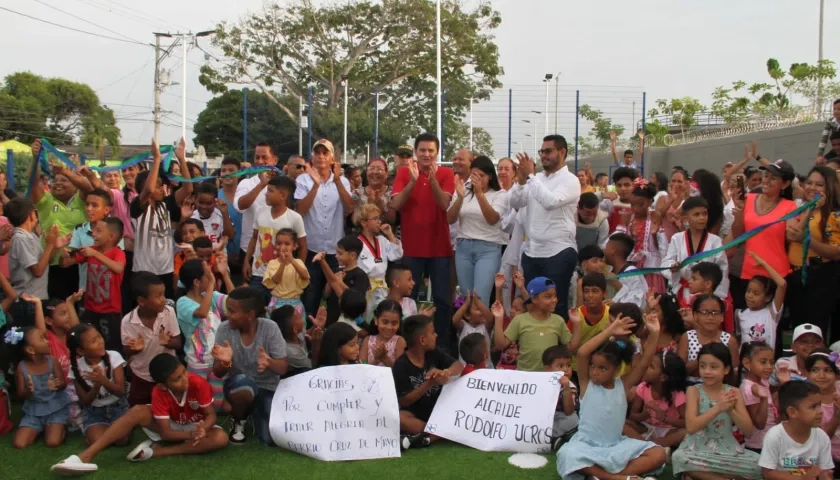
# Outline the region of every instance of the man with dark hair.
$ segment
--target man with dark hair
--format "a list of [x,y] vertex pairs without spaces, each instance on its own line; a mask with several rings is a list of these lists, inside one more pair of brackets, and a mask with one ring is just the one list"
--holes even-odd
[[[239,246],[242,258],[244,257],[253,233],[255,216],[258,210],[267,206],[265,200],[265,188],[268,184],[269,180],[278,173],[274,170],[269,170],[239,182],[236,190],[233,205],[234,209],[242,214],[240,239]],[[275,148],[268,143],[262,142],[255,147],[254,160],[254,166],[276,166],[278,159]]]
[[[227,256],[231,274],[236,275],[237,279],[241,269],[241,264],[242,260],[239,255],[242,230],[242,214],[233,206],[240,177],[230,177],[221,179],[217,195],[218,198],[223,200],[228,206],[228,215],[233,226],[234,230],[234,237],[229,239],[226,248]],[[221,176],[231,175],[238,172],[241,167],[240,161],[231,157],[225,157],[222,161],[220,172]]]
[[[616,132],[611,130],[610,134],[611,152],[616,165],[620,167],[627,167],[639,170],[639,166],[634,160],[634,152],[630,149],[624,151],[623,156],[623,161],[619,161],[616,151]],[[643,158],[644,144],[644,132],[640,130],[638,133],[639,139],[639,158]]]
[[[825,158],[824,156],[826,147],[827,147],[832,136],[840,131],[840,99],[836,99],[833,103],[832,117],[827,121],[823,129],[820,141],[818,145],[817,158],[816,164],[825,164]],[[833,142],[830,146],[834,147]]]
[[587,192],[582,194],[578,203],[576,223],[576,241],[578,250],[590,245],[596,245],[603,249],[606,245],[607,240],[609,236],[609,227],[608,216],[606,212],[599,208],[599,200],[596,194],[591,192]]
[[525,226],[528,242],[523,249],[521,263],[526,282],[537,277],[549,277],[557,287],[558,302],[555,311],[566,319],[568,315],[568,290],[571,278],[577,264],[576,218],[577,214],[577,205],[581,195],[581,186],[577,177],[565,164],[568,148],[565,138],[560,135],[550,135],[545,137],[539,153],[543,171],[537,174],[534,161],[525,153],[516,155],[519,162],[518,181],[509,192],[510,206],[517,209],[527,207]]
[[292,180],[296,180],[298,176],[305,172],[306,166],[306,161],[303,156],[297,155],[292,155],[285,164],[282,168],[283,173],[287,176],[291,178]]
[[415,141],[415,160],[409,160],[408,165],[398,169],[392,190],[391,207],[402,213],[402,238],[404,253],[403,263],[410,268],[417,282],[412,297],[417,300],[424,275],[428,275],[431,281],[436,310],[434,323],[440,346],[447,349],[450,345],[451,327],[451,308],[450,271],[453,252],[451,248],[449,226],[446,215],[455,187],[454,172],[449,168],[438,166],[437,159],[440,143],[436,135],[425,133],[418,136]]

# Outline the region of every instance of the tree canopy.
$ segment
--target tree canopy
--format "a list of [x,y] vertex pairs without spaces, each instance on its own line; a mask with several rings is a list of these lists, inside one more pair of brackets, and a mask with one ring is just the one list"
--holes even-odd
[[17,72],[6,76],[0,90],[0,138],[16,138],[21,141],[27,143],[38,137],[44,136],[55,143],[76,144],[77,142],[90,143],[98,148],[106,139],[113,147],[118,147],[120,135],[113,112],[106,107],[101,105],[98,97],[92,88],[88,85],[60,78],[47,78],[28,72]]
[[[423,131],[434,131],[436,123],[436,104],[435,3],[428,0],[394,0],[345,2],[315,6],[308,0],[291,0],[285,4],[267,4],[261,12],[234,23],[223,22],[217,26],[214,44],[224,55],[220,58],[213,57],[201,69],[200,82],[213,93],[224,93],[231,84],[254,86],[282,111],[293,125],[298,125],[297,97],[307,101],[308,87],[312,85],[313,103],[310,122],[314,137],[328,137],[338,146],[342,144],[343,130],[344,78],[348,83],[348,150],[361,153],[374,139],[374,92],[379,90],[379,129],[380,151],[387,152]],[[442,84],[445,91],[445,124],[462,122],[471,97],[486,100],[493,89],[502,86],[498,79],[503,72],[499,64],[499,54],[493,35],[502,18],[486,1],[468,9],[457,0],[443,0],[441,16],[442,30]],[[463,148],[468,141],[464,128],[449,128],[444,143]],[[282,98],[295,99],[290,106]]]

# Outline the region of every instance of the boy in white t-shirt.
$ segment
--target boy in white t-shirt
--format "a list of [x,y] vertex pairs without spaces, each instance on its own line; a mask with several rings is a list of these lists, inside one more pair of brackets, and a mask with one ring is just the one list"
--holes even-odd
[[578,388],[571,382],[572,368],[572,354],[565,345],[556,345],[548,348],[541,354],[545,372],[557,372],[563,375],[558,378],[561,389],[553,419],[552,446],[553,450],[557,451],[563,443],[569,440],[577,430],[579,422],[579,418],[576,412],[578,397]]
[[817,386],[806,381],[793,380],[783,385],[778,392],[780,411],[785,413],[787,420],[769,430],[764,439],[759,464],[762,469],[764,478],[770,480],[786,480],[798,478],[828,480],[832,478],[834,465],[831,454],[831,445],[829,437],[820,427],[822,417],[820,391]]
[[206,236],[210,238],[211,242],[216,246],[220,243],[223,236],[229,240],[233,239],[235,235],[235,231],[228,212],[228,207],[225,201],[218,198],[218,193],[216,187],[212,184],[203,183],[197,186],[194,203],[196,208],[191,217],[201,221],[204,226]]

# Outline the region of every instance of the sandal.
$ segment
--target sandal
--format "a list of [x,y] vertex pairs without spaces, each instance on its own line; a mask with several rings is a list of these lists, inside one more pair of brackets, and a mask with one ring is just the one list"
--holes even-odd
[[98,469],[97,465],[89,463],[84,463],[77,455],[71,455],[70,457],[52,466],[50,470],[54,473],[60,476],[71,477],[84,475],[84,474],[96,472]]
[[146,440],[133,449],[127,456],[128,461],[137,462],[145,461],[153,457],[153,451],[152,447],[155,443],[151,440]]

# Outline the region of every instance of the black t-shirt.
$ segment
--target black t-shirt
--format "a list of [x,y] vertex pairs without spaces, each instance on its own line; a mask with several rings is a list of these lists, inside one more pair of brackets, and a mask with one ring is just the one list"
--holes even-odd
[[179,223],[181,220],[181,212],[180,205],[178,205],[176,201],[174,192],[168,196],[164,197],[163,202],[169,212],[170,220],[175,223]]
[[[402,398],[422,385],[425,381],[427,371],[434,369],[445,370],[457,361],[442,350],[436,349],[426,352],[424,360],[426,364],[421,368],[413,364],[406,353],[399,357],[392,366],[392,373],[398,398]],[[422,397],[412,404],[404,408],[420,420],[427,421],[430,416],[440,394],[441,386],[435,385],[428,389]]]
[[[370,288],[370,281],[366,273],[360,267],[358,267],[344,271],[345,274],[343,282],[351,289],[358,291],[366,295]],[[327,299],[328,321],[328,325],[337,321],[341,314],[340,310],[339,299],[335,293],[331,293]]]

